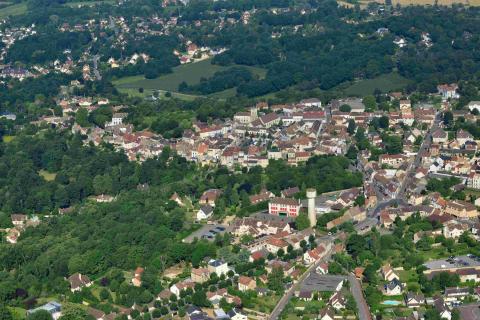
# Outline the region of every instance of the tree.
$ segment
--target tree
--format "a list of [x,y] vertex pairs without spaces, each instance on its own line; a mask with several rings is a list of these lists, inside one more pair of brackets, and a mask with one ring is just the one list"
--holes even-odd
[[284,284],[284,276],[283,269],[279,267],[275,267],[272,271],[268,276],[268,287],[269,289],[277,292],[277,293],[281,293],[284,289],[283,282]]
[[377,109],[377,105],[375,97],[372,95],[367,95],[369,96],[365,96],[362,101],[365,106],[367,112],[375,111]]
[[296,217],[295,222],[295,223],[297,230],[302,230],[306,229],[310,227],[310,222],[307,213],[302,212]]
[[352,119],[351,118],[348,122],[347,131],[350,135],[353,135],[355,133],[356,125],[354,120]]
[[86,310],[74,304],[68,303],[64,303],[62,307],[62,316],[58,319],[63,320],[76,320],[89,319],[93,318],[91,316],[87,314]]
[[450,111],[445,111],[443,114],[443,121],[446,126],[450,126],[452,124],[453,120],[453,113]]
[[40,310],[32,314],[27,317],[27,320],[51,320],[52,318],[51,314],[48,311],[44,310]]
[[11,313],[5,305],[1,304],[0,305],[0,320],[13,320],[13,317]]
[[351,110],[351,106],[347,104],[344,104],[339,107],[339,111],[344,112],[350,112]]
[[82,127],[90,127],[91,125],[88,119],[88,111],[84,108],[79,108],[76,114],[75,118],[75,122]]

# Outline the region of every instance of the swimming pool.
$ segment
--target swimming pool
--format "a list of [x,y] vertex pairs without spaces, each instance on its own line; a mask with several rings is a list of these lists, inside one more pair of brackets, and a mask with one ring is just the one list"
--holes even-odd
[[381,303],[384,305],[394,306],[401,305],[402,303],[401,301],[391,300],[386,300]]

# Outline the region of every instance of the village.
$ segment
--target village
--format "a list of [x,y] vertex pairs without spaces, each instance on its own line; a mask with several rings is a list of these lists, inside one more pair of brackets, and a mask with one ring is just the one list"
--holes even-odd
[[[189,237],[189,241],[200,239],[215,241],[220,237],[228,237],[239,251],[220,253],[220,258],[204,261],[197,267],[183,266],[162,279],[171,285],[146,307],[136,306],[109,314],[90,308],[89,313],[97,319],[113,319],[120,314],[153,313],[151,315],[178,314],[177,301],[181,299],[189,319],[276,319],[284,311],[311,315],[312,310],[320,320],[328,320],[359,315],[360,319],[369,319],[370,315],[362,285],[364,268],[358,267],[350,273],[336,269],[333,257],[344,254],[348,235],[352,231],[361,235],[376,230],[386,234],[393,233],[400,220],[425,219],[438,227],[430,231],[417,231],[413,236],[413,243],[417,244],[440,237],[454,244],[467,233],[477,240],[480,236],[479,214],[480,198],[475,199],[475,190],[480,189],[480,173],[477,166],[477,142],[466,130],[448,131],[443,114],[450,111],[450,100],[458,98],[455,85],[440,86],[436,106],[430,104],[412,105],[411,101],[397,93],[390,94],[390,99],[398,101],[398,110],[368,112],[362,100],[349,98],[333,101],[324,107],[319,99],[307,99],[291,105],[270,105],[261,102],[229,119],[209,124],[198,122],[179,139],[166,139],[147,130],[135,132],[122,106],[111,106],[108,99],[71,97],[58,102],[64,113],[63,117],[46,117],[34,123],[41,126],[47,124],[86,135],[85,143],[108,143],[126,154],[131,161],[141,161],[160,155],[167,146],[182,156],[203,166],[224,166],[232,170],[268,165],[269,161],[283,159],[290,165],[297,166],[316,155],[344,155],[362,140],[357,133],[363,130],[366,139],[381,149],[387,148],[385,138],[380,131],[366,133],[371,122],[387,118],[386,130],[401,138],[401,153],[385,152],[374,157],[368,150],[358,150],[355,169],[363,174],[363,186],[319,195],[316,190],[292,187],[275,194],[265,189],[249,198],[251,204],[265,204],[265,209],[247,217],[218,221],[213,214],[217,199],[223,192],[219,189],[206,190],[198,200],[194,200],[195,218],[203,227]],[[382,305],[413,310],[408,319],[421,319],[424,306],[431,305],[446,319],[452,319],[452,310],[466,301],[477,301],[480,290],[458,286],[445,288],[439,295],[427,296],[408,290],[403,267],[384,264],[377,272],[381,282]],[[458,275],[461,283],[474,284],[479,281],[480,258],[470,254],[427,260],[424,264],[424,275],[429,279],[441,273]],[[83,108],[90,112],[99,108],[111,108],[114,117],[102,127],[84,128],[76,123],[72,125],[73,114]],[[38,217],[16,214],[11,217],[14,228],[7,230],[6,241],[15,244],[22,231],[41,223]],[[68,278],[73,293],[96,284],[85,275],[75,274]],[[451,111],[454,121],[460,118],[476,121],[480,103],[471,101],[468,112]],[[449,179],[454,182],[446,190],[435,190],[430,179]],[[130,285],[141,286],[144,269],[140,265],[131,275]],[[188,295],[205,290],[208,303],[188,301]],[[186,206],[188,196],[175,193],[170,198],[179,206]],[[56,301],[41,307],[57,315],[61,308]],[[91,200],[102,203],[116,201],[113,195],[100,195]],[[309,223],[300,225],[299,216],[306,216]],[[317,220],[329,216],[319,228]]]

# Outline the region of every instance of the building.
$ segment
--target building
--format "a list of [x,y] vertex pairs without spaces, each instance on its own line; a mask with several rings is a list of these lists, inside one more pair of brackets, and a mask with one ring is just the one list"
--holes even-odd
[[315,248],[311,250],[307,250],[304,254],[303,256],[303,260],[306,265],[310,265],[316,262],[321,259],[326,255],[327,251],[323,245],[320,245]]
[[131,281],[134,286],[139,287],[140,287],[142,283],[141,278],[144,272],[144,268],[140,267],[137,267],[134,273],[134,276]]
[[391,264],[387,264],[383,266],[382,266],[380,271],[384,281],[392,281],[396,279],[396,280],[400,280],[400,278],[393,270],[390,265]]
[[398,295],[402,294],[403,290],[403,286],[402,285],[398,279],[394,279],[383,286],[383,294],[387,296],[391,296]]
[[459,94],[456,92],[458,88],[458,85],[456,84],[443,84],[437,86],[438,93],[441,95],[444,100],[451,99],[457,99],[459,98]]
[[213,215],[214,209],[213,207],[207,204],[208,205],[204,205],[197,211],[196,220],[199,221],[208,219]]
[[207,269],[209,268],[192,268],[191,273],[191,278],[193,282],[198,283],[203,283],[209,280],[210,278],[210,271]]
[[448,136],[447,132],[440,128],[439,128],[433,132],[432,135],[432,139],[433,143],[446,143],[448,140]]
[[379,163],[382,165],[386,165],[390,166],[394,168],[397,168],[402,165],[402,164],[407,158],[407,157],[401,154],[392,154],[394,155],[387,154],[383,154],[379,156]]
[[338,310],[345,309],[346,305],[346,300],[342,293],[338,291],[337,291],[330,297],[329,301],[329,305],[335,309]]
[[269,214],[276,215],[283,215],[293,217],[297,217],[299,214],[301,206],[299,201],[295,199],[291,198],[279,198],[277,197],[270,200],[269,205]]
[[244,292],[248,290],[255,290],[256,286],[256,281],[252,278],[245,276],[240,276],[238,280],[238,290]]
[[236,308],[234,308],[228,312],[228,315],[231,320],[248,320],[247,316],[238,309]]
[[74,292],[79,291],[84,287],[89,287],[94,283],[90,280],[88,276],[80,274],[81,273],[75,273],[68,278],[69,283],[70,281],[71,292]]
[[42,310],[47,312],[51,315],[54,320],[58,319],[61,315],[61,304],[55,301],[51,301],[46,304],[36,308],[35,309],[27,310],[27,314],[28,316],[34,314],[35,312],[42,311]]
[[212,273],[214,272],[218,275],[216,276],[226,275],[230,269],[229,270],[228,263],[221,260],[215,260],[213,259],[208,262],[208,270]]
[[460,200],[456,200],[454,201],[448,201],[445,208],[444,212],[459,218],[475,218],[479,216],[479,214],[476,208],[472,203]]
[[423,306],[425,303],[425,296],[422,294],[412,293],[410,292],[406,294],[405,299],[405,303],[407,307],[412,308],[417,308]]

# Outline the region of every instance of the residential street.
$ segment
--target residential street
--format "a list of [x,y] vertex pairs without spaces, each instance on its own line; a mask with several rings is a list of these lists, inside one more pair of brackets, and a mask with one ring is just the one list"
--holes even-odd
[[352,274],[350,274],[348,278],[350,284],[350,288],[353,296],[356,302],[358,310],[358,316],[360,320],[370,320],[372,319],[370,311],[367,303],[365,299],[361,285],[358,279]]

